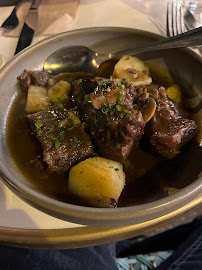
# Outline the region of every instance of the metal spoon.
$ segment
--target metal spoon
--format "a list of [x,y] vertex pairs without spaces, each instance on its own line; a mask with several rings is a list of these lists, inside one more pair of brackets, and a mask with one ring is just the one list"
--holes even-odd
[[124,55],[133,55],[146,52],[174,48],[179,48],[193,46],[202,45],[202,27],[189,31],[185,33],[161,40],[139,48],[133,48],[117,52],[111,53],[104,55],[99,55],[97,53],[86,47],[82,46],[64,47],[50,55],[47,59],[44,64],[44,69],[49,75],[54,76],[63,73],[67,73],[82,72],[86,73],[95,74],[99,68],[100,64],[110,59],[120,57]]

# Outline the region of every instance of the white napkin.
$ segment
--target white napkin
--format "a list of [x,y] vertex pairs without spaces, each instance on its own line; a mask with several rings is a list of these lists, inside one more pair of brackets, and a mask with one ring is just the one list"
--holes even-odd
[[[53,35],[62,32],[67,31],[69,24],[73,22],[77,13],[78,5],[80,0],[41,0],[41,3],[38,9],[39,18],[37,32],[36,30],[35,36],[42,36]],[[11,30],[4,30],[3,35],[6,36],[19,37],[22,28],[31,3],[30,1],[24,1],[17,11],[17,16],[19,20],[19,25],[15,29]],[[13,7],[4,8],[9,15],[8,10],[11,12]]]

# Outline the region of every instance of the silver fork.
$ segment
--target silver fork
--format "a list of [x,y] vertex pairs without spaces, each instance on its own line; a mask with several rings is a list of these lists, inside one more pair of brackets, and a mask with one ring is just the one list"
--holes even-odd
[[166,28],[167,32],[167,36],[170,37],[180,34],[187,31],[187,30],[184,23],[184,12],[182,7],[180,3],[176,1],[172,2],[168,2],[167,9],[167,26]]
[[[182,1],[174,1],[172,2],[168,2],[167,9],[167,21],[166,26],[167,36],[170,37],[183,33],[188,31],[184,21],[185,12],[182,6]],[[193,49],[195,49],[198,53],[201,52],[201,46],[192,48]]]

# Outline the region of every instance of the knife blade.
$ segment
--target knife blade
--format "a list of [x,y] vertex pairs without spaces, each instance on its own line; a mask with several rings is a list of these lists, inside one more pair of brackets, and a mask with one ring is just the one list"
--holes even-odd
[[30,8],[26,17],[25,22],[22,29],[18,42],[16,49],[15,54],[19,53],[19,52],[30,45],[33,39],[33,37],[38,25],[38,8],[40,4],[41,0],[33,0]]

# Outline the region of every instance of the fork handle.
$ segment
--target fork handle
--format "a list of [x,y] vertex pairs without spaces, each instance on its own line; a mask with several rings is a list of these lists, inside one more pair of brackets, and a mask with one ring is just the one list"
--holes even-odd
[[155,42],[153,42],[147,46],[143,46],[139,48],[133,48],[125,50],[112,53],[106,56],[99,56],[100,63],[101,62],[105,61],[108,59],[115,58],[126,55],[131,55],[152,51],[175,48],[182,48],[191,46],[195,46],[202,45],[202,27],[200,27],[190,31],[171,37]]

